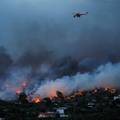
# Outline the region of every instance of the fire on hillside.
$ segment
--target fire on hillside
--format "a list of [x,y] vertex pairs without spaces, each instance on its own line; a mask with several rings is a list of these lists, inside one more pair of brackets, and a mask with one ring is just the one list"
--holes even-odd
[[[1,101],[0,99],[0,109],[1,109],[0,113],[0,117],[7,119],[16,119],[17,115],[18,117],[19,115],[20,119],[26,118],[27,119],[53,119],[72,119],[72,120],[76,119],[88,120],[88,118],[93,119],[91,120],[96,120],[96,117],[101,120],[111,120],[114,118],[115,120],[119,120],[120,102],[120,90],[114,88],[108,87],[104,88],[96,88],[88,90],[83,90],[75,91],[69,95],[65,96],[61,91],[56,91],[55,90],[56,94],[55,96],[50,96],[43,98],[42,98],[39,96],[26,95],[24,91],[19,93],[17,93],[17,100],[15,101]],[[14,111],[14,115],[13,113],[12,111]],[[23,113],[24,111],[24,115]]]

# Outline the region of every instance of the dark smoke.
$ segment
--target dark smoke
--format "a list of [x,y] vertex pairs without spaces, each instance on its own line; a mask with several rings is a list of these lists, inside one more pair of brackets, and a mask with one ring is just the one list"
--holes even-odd
[[12,65],[13,62],[10,55],[9,55],[4,47],[0,47],[0,76],[3,76],[11,65]]
[[46,63],[51,63],[52,61],[52,52],[51,52],[44,50],[45,51],[40,51],[39,55],[38,52],[36,55],[34,52],[34,54],[30,52],[25,52],[20,58],[17,62],[16,64],[23,66],[29,66],[36,67],[41,64]]
[[[1,28],[0,29],[1,33],[0,37],[1,45],[4,45],[8,50],[14,59],[25,55],[25,53],[29,54],[34,57],[38,56],[38,59],[41,64],[40,56],[44,56],[46,51],[50,52],[50,56],[52,51],[54,59],[58,59],[62,57],[70,56],[77,59],[92,58],[104,59],[105,58],[112,55],[120,57],[119,53],[120,51],[120,40],[119,42],[120,37],[119,32],[120,28],[119,23],[120,19],[120,15],[118,14],[120,1],[118,0],[105,0],[101,1],[95,0],[65,1],[64,0],[58,1],[53,0],[51,1],[47,0],[43,1],[35,0],[34,1],[30,0],[20,0],[22,1],[16,0],[17,1],[11,0],[12,1],[6,0],[0,0],[0,24]],[[86,16],[84,16],[79,19],[73,19],[72,14],[77,11],[83,12],[87,11],[90,13]],[[34,61],[36,62],[37,57]]]

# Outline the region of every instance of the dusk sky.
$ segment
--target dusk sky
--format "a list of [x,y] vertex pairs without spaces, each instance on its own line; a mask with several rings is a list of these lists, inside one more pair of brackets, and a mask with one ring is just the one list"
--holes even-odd
[[[0,0],[0,46],[4,46],[13,57],[16,58],[28,51],[34,54],[40,54],[38,53],[45,50],[52,51],[55,55],[55,57],[71,56],[74,58],[98,57],[103,57],[108,56],[112,54],[119,55],[120,51],[120,13],[119,15],[120,7],[120,0]],[[83,16],[80,18],[73,18],[73,14],[76,12],[89,12],[87,16]]]

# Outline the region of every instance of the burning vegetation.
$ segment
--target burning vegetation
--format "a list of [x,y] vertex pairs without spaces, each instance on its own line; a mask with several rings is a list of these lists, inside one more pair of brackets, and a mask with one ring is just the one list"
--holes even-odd
[[69,95],[65,96],[64,93],[63,93],[60,91],[54,91],[55,93],[55,95],[50,96],[43,98],[42,98],[38,95],[35,96],[33,95],[32,94],[27,96],[24,92],[18,91],[20,92],[16,91],[17,97],[18,95],[18,100],[22,102],[20,103],[24,103],[24,101],[27,101],[29,103],[40,103],[44,101],[60,100],[66,100],[70,99],[68,100],[72,99],[71,100],[75,98],[76,97],[83,97],[87,94],[96,95],[100,93],[101,92],[106,93],[112,96],[113,95],[117,94],[118,90],[114,88],[108,87],[104,88],[96,88],[88,90],[79,90],[75,91]]
[[33,103],[40,103],[41,101],[41,100],[40,96],[35,96],[32,100]]
[[[87,120],[91,117],[92,120],[97,117],[101,120],[112,120],[116,117],[117,118],[113,120],[118,120],[118,116],[120,109],[120,93],[119,89],[120,87],[119,83],[120,73],[119,75],[120,69],[120,63],[113,64],[109,63],[101,65],[97,68],[91,68],[90,70],[85,68],[77,61],[70,59],[66,59],[59,63],[52,62],[50,63],[44,63],[37,67],[37,65],[31,67],[15,65],[9,68],[7,72],[5,77],[1,77],[4,81],[1,86],[0,97],[0,117],[10,120],[18,119],[19,115],[20,120],[25,119],[34,119],[34,120],[46,118],[57,119],[61,119],[60,118],[76,120],[80,119],[83,120]],[[113,115],[110,118],[108,114]],[[117,111],[116,113],[113,111]],[[104,119],[104,115],[106,118]]]
[[[6,119],[16,119],[19,115],[19,119],[29,119],[33,120],[44,119],[52,119],[50,120],[56,119],[54,120],[64,119],[69,120],[67,119],[77,120],[81,119],[82,120],[89,120],[87,119],[98,120],[119,120],[120,108],[120,90],[118,89],[108,87],[106,88],[96,88],[89,90],[81,90],[74,92],[70,95],[66,96],[60,91],[56,91],[56,95],[52,97],[41,98],[40,96],[35,96],[33,97],[31,96],[31,100],[29,99],[30,97],[23,92],[17,94],[18,97],[16,101],[11,101],[7,102],[0,100],[0,109],[1,109],[0,113],[0,117]],[[13,113],[12,111],[14,111],[14,115]]]
[[[1,0],[0,5],[0,18],[1,22],[0,29],[0,42],[2,46],[0,46],[0,120],[24,120],[53,119],[58,120],[62,119],[73,120],[120,120],[119,113],[120,115],[120,52],[119,21],[118,8],[119,2],[112,2],[112,0],[108,3],[104,1],[99,2],[95,0],[94,3],[86,1],[81,7],[90,10],[90,15],[88,12],[82,13],[76,11],[72,18],[72,12],[83,0],[75,3],[74,0],[69,3],[60,1],[60,4],[54,0],[55,5],[59,7],[51,7],[48,1],[42,2],[41,7],[35,2],[29,2],[25,0],[17,2]],[[82,20],[73,20],[73,18],[80,17],[84,15],[88,15]],[[93,9],[96,4],[98,8],[92,14]],[[107,19],[101,19],[104,15]],[[81,27],[77,27],[82,23],[83,23]],[[112,12],[115,16],[112,17]]]

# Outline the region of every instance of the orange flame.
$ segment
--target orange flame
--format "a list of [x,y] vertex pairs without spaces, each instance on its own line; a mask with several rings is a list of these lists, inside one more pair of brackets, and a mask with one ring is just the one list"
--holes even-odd
[[40,103],[41,101],[41,100],[40,96],[35,96],[32,101],[32,102],[36,103]]

